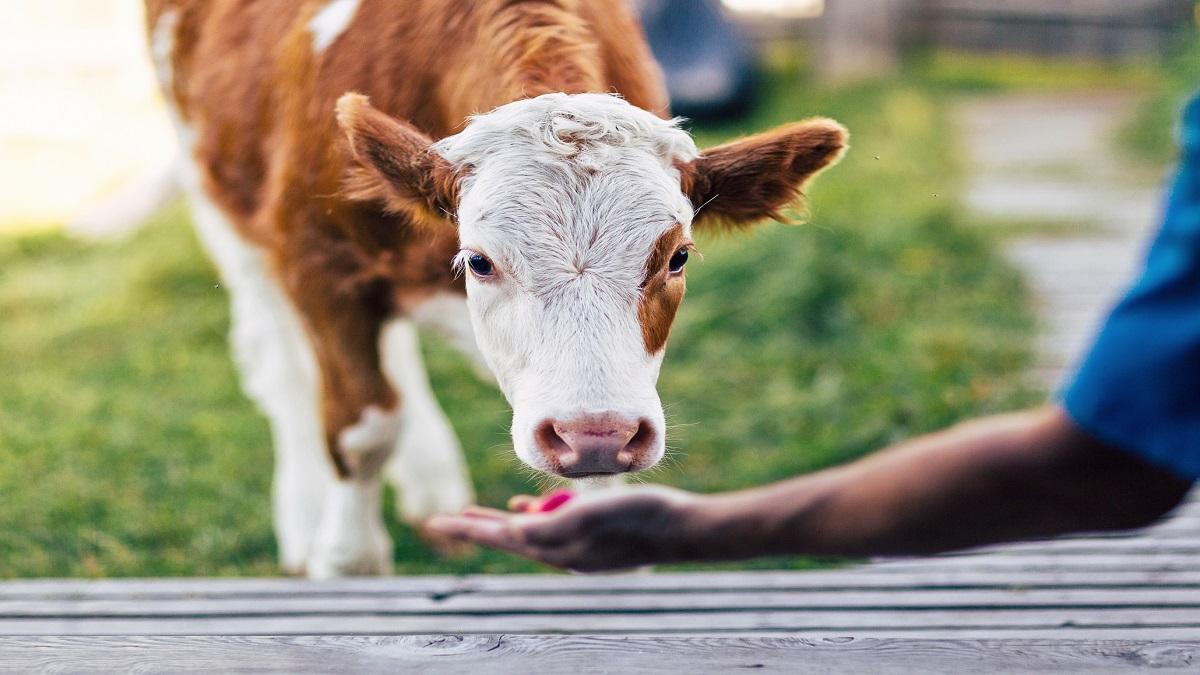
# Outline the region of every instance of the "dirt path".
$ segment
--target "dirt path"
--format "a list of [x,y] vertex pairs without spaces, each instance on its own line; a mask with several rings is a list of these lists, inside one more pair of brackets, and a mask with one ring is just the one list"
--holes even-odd
[[1006,254],[1026,273],[1036,297],[1042,326],[1035,378],[1048,389],[1056,388],[1090,340],[1096,325],[1136,270],[1148,232],[1155,224],[1161,189],[1159,177],[1127,169],[1113,147],[1114,130],[1138,102],[1134,94],[1116,93],[1065,95],[1056,93],[989,96],[966,101],[955,111],[971,161],[966,205],[976,215],[998,227],[1014,226],[1027,233],[1011,239]]

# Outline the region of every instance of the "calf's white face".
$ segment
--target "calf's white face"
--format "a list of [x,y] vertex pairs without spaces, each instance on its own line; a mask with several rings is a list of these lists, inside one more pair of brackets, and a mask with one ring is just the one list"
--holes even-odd
[[[666,266],[666,260],[650,261],[657,241],[665,237],[686,256],[693,208],[682,192],[677,162],[686,164],[698,154],[689,136],[673,124],[611,96],[558,94],[515,102],[472,120],[463,132],[436,143],[433,150],[456,166],[472,167],[461,181],[457,217],[470,311],[480,345],[514,411],[512,434],[517,455],[533,468],[574,477],[639,470],[654,465],[663,455],[665,430],[662,408],[655,386],[664,351],[661,345],[646,346],[639,314],[644,284],[651,264]],[[682,294],[683,269],[666,272]]]
[[479,345],[514,411],[512,434],[517,455],[532,468],[573,478],[637,471],[654,465],[664,455],[665,423],[656,385],[669,328],[684,291],[684,272],[694,224],[718,223],[738,227],[772,216],[796,198],[805,180],[838,157],[845,144],[845,130],[829,120],[813,120],[738,141],[699,155],[689,135],[676,125],[608,94],[550,94],[512,103],[471,119],[462,132],[433,143],[410,127],[369,108],[362,96],[348,95],[339,102],[339,118],[362,168],[355,180],[355,195],[377,199],[431,226],[450,226],[444,219],[456,221],[462,250],[454,261],[466,276],[468,302]]

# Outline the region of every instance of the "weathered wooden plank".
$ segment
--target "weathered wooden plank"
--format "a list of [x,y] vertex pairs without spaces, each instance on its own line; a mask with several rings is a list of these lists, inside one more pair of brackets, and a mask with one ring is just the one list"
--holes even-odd
[[1189,514],[1189,515],[1168,521],[1144,532],[1150,533],[1177,532],[1200,533],[1200,518],[1195,514]]
[[1083,532],[1040,541],[1101,538],[1105,539],[1120,538],[1176,538],[1183,539],[1200,534],[1200,518],[1192,516],[1184,519],[1168,521],[1150,528],[1138,530],[1121,530],[1098,532]]
[[599,595],[648,592],[685,593],[699,590],[717,595],[750,591],[957,588],[1077,588],[1144,587],[1200,588],[1200,569],[1168,570],[1089,570],[1085,569],[1001,570],[937,566],[902,569],[896,563],[834,570],[763,572],[696,572],[623,575],[502,575],[491,576],[354,578],[323,582],[280,578],[87,580],[21,580],[0,583],[0,600],[105,599],[190,599],[231,597],[272,599],[277,597],[324,598],[353,595],[448,597],[461,593],[488,594],[563,594],[594,593]]
[[869,610],[832,609],[719,611],[707,612],[643,612],[584,614],[576,613],[456,615],[328,615],[196,617],[21,619],[0,617],[0,635],[209,634],[349,634],[412,633],[504,633],[689,632],[754,631],[758,630],[839,632],[853,636],[875,631],[917,632],[930,629],[1025,629],[1051,632],[1063,626],[1119,629],[1141,627],[1193,629],[1200,640],[1200,613],[1191,608],[1115,609],[1068,608],[1056,609],[1002,609],[984,607],[971,609]]
[[864,566],[853,568],[799,572],[755,572],[687,573],[614,576],[597,575],[581,576],[564,576],[505,575],[465,578],[460,588],[478,593],[550,593],[587,591],[596,593],[659,592],[691,592],[697,590],[713,593],[735,593],[749,590],[828,589],[873,589],[1054,587],[1096,588],[1101,587],[1190,587],[1200,584],[1200,569],[1178,570],[1129,570],[1107,571],[1060,569],[1041,571],[1007,570],[996,572],[965,567],[915,569],[907,574],[891,567]]
[[745,669],[798,673],[853,672],[892,673],[929,672],[980,673],[1003,672],[1110,672],[1146,668],[1185,669],[1200,661],[1200,644],[1193,642],[996,640],[919,640],[692,637],[513,636],[507,635],[448,636],[402,636],[126,637],[0,638],[1,669],[12,671],[77,671],[162,672],[200,669],[219,672],[409,672],[434,667],[438,673],[579,672],[660,673],[698,668],[706,672],[735,672]]
[[[46,597],[178,597],[234,595],[259,596],[304,594],[315,595],[334,595],[346,592],[381,592],[423,594],[433,594],[454,591],[473,577],[435,576],[395,576],[391,577],[354,577],[321,581],[287,577],[170,578],[90,579],[23,579],[0,582],[0,598]],[[551,583],[555,579],[569,578],[563,575],[519,575]]]
[[1147,554],[1166,555],[1200,555],[1200,536],[1185,535],[1168,537],[1104,538],[1070,539],[1032,542],[986,547],[938,557],[954,557],[985,554],[993,555],[1036,554],[1056,556],[1061,555],[1102,555],[1106,554],[1129,555],[1143,555]]
[[[691,636],[705,635],[755,637],[802,637],[807,639],[887,638],[952,640],[957,639],[990,640],[997,639],[1041,639],[1055,641],[1072,639],[1099,641],[1144,639],[1153,641],[1170,640],[1198,640],[1195,627],[1090,627],[1062,626],[1049,630],[1039,627],[968,627],[920,627],[912,631],[905,627],[873,628],[858,632],[851,630],[822,631],[809,629],[800,631],[760,629],[750,630],[728,630],[719,632],[689,631],[626,634],[632,637],[660,635]],[[620,631],[593,633],[599,635],[623,635]]]
[[915,570],[956,567],[995,570],[1039,570],[1062,569],[1101,571],[1138,570],[1143,571],[1200,569],[1200,555],[1136,551],[1118,553],[1045,555],[1038,552],[1016,553],[1005,555],[990,553],[881,561],[874,567],[877,572],[891,570],[909,573]]
[[1100,589],[982,589],[942,590],[917,589],[869,590],[783,590],[719,593],[697,590],[688,593],[570,594],[489,594],[463,593],[444,598],[417,595],[349,594],[326,597],[283,596],[270,598],[223,597],[219,598],[36,600],[0,601],[0,618],[113,618],[263,616],[426,615],[470,614],[475,615],[559,613],[581,614],[643,612],[766,611],[852,609],[946,609],[977,610],[1023,608],[1132,608],[1187,607],[1200,610],[1200,589],[1152,588]]
[[1173,522],[1190,519],[1194,521],[1200,514],[1200,490],[1193,490],[1174,510],[1150,526],[1140,529],[1147,530],[1154,529]]

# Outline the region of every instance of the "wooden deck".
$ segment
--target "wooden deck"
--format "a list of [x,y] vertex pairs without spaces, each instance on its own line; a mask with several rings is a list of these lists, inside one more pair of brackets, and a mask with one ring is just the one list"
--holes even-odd
[[601,576],[544,575],[351,579],[321,583],[290,579],[35,580],[0,583],[0,670],[152,670],[390,671],[424,665],[441,672],[505,672],[533,668],[587,672],[630,672],[685,669],[726,672],[744,668],[810,671],[949,672],[1063,670],[1089,671],[1155,666],[1200,668],[1200,501],[1191,500],[1168,522],[1142,532],[1031,543],[929,559],[888,561],[846,569],[806,572],[669,573]]

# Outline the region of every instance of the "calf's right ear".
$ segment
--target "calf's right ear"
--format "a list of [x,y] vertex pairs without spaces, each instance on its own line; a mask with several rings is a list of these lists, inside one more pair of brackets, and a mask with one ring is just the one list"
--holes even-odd
[[336,106],[337,122],[349,141],[350,150],[358,165],[351,170],[342,193],[349,199],[381,201],[389,212],[409,214],[420,225],[438,225],[453,222],[458,200],[459,175],[452,165],[431,150],[433,140],[411,125],[390,116],[372,107],[366,96],[350,92],[339,99]]

